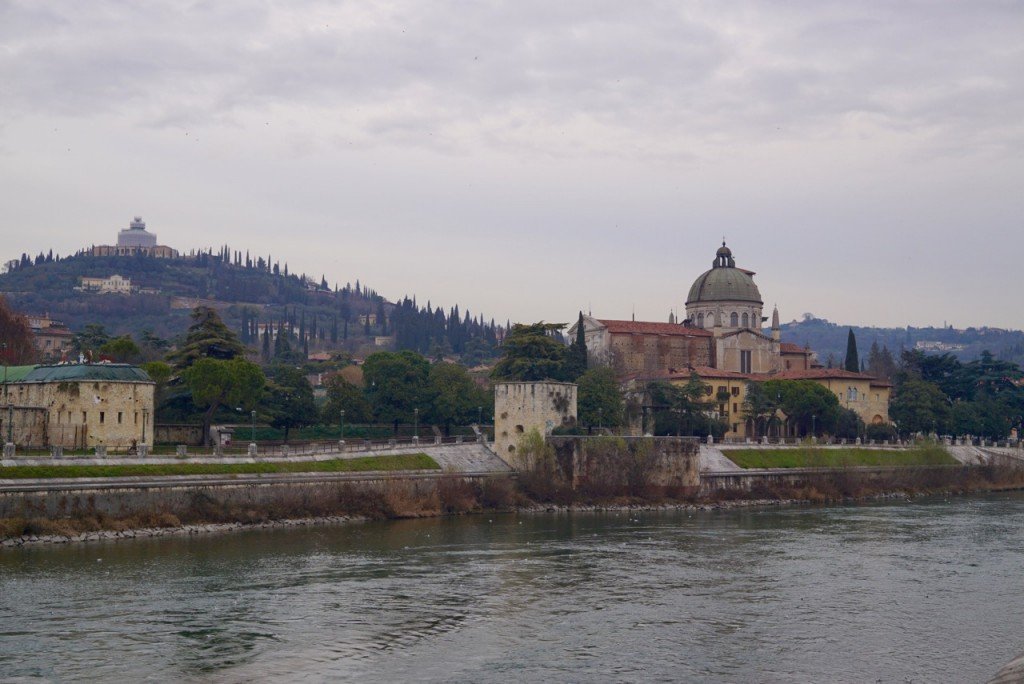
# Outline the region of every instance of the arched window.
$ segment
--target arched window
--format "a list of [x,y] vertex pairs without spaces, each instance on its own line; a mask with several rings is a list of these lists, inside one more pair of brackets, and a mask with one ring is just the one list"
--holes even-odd
[[732,312],[730,318],[730,327],[738,327],[739,322],[739,318],[737,312]]
[[749,314],[747,313],[743,313],[742,316],[742,327],[747,328],[749,327]]
[[702,328],[704,328],[704,322],[705,318],[703,313],[699,313],[697,317],[697,327]]

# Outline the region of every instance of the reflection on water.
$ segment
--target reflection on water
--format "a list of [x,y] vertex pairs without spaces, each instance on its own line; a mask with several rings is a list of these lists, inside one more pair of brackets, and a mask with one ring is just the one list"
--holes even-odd
[[299,529],[258,530],[215,536],[29,548],[0,552],[0,679],[88,680],[291,680],[578,681],[700,680],[705,681],[984,681],[1023,646],[1024,494],[828,508],[799,508],[718,512],[492,515]]

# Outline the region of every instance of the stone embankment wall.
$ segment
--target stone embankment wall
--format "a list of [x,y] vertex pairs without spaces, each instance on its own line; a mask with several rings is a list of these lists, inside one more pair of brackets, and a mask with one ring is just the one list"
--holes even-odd
[[855,480],[865,487],[876,487],[921,484],[951,480],[964,470],[959,466],[908,466],[831,468],[794,468],[760,469],[700,473],[700,488],[702,494],[711,494],[725,490],[744,491],[748,492],[755,491],[760,487],[776,487],[780,486],[797,488],[815,485],[824,482],[836,483],[842,480]]
[[345,511],[358,506],[358,501],[371,496],[396,497],[412,500],[429,498],[443,482],[482,482],[492,478],[509,477],[501,473],[469,475],[433,471],[395,473],[334,474],[322,473],[303,475],[290,474],[243,476],[189,476],[153,478],[98,478],[94,481],[55,481],[42,485],[37,482],[26,484],[25,491],[0,490],[0,518],[61,518],[73,516],[102,514],[119,518],[166,513],[185,518],[207,510],[306,511],[313,509]]
[[547,440],[555,450],[558,463],[564,475],[575,489],[586,481],[603,481],[606,485],[619,478],[641,477],[652,486],[679,490],[698,487],[700,483],[698,440],[691,438],[656,437],[613,437],[551,436]]

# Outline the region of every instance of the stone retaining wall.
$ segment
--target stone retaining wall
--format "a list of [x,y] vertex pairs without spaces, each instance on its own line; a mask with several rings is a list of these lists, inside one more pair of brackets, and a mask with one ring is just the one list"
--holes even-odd
[[23,517],[61,518],[70,516],[103,514],[118,517],[166,513],[184,517],[204,507],[211,508],[236,507],[242,509],[265,510],[269,509],[302,510],[318,505],[329,509],[333,503],[354,497],[400,491],[403,496],[428,496],[443,481],[479,482],[494,477],[509,477],[507,474],[482,473],[453,475],[430,470],[404,473],[359,473],[267,476],[206,476],[168,477],[147,480],[143,478],[106,478],[101,481],[72,480],[43,483],[36,481],[24,484],[26,491],[0,491],[0,518]]

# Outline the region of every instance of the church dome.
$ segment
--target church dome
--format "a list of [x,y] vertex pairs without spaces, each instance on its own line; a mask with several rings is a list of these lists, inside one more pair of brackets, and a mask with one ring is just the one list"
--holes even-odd
[[718,251],[711,270],[705,272],[696,279],[691,287],[687,298],[686,305],[705,302],[740,301],[762,304],[761,295],[752,277],[753,273],[736,267],[731,251],[724,243]]

